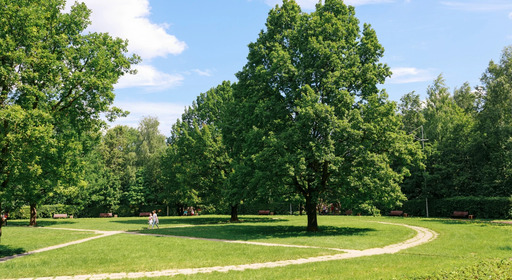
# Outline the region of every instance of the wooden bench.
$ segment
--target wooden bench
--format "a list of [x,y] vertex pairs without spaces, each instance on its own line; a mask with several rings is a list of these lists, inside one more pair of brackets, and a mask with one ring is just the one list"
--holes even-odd
[[62,218],[66,218],[69,216],[66,214],[53,214],[53,218],[55,219]]
[[[469,216],[469,212],[465,211],[454,211],[451,215],[452,218],[468,218]],[[472,214],[471,216],[473,216]]]
[[406,216],[408,215],[403,213],[405,212],[398,210],[392,210],[394,211],[390,211],[389,216]]
[[150,212],[140,212],[139,215],[139,217],[149,217],[149,215],[153,214]]
[[258,215],[270,215],[270,210],[259,210],[258,213]]
[[113,214],[111,213],[101,213],[100,212],[99,217],[113,217]]

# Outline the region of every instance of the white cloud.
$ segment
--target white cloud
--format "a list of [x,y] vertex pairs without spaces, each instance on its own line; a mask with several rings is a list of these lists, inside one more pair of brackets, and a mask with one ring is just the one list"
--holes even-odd
[[431,69],[420,69],[412,67],[398,67],[396,68],[391,68],[392,76],[387,82],[393,84],[402,84],[420,82],[424,82],[432,80],[436,77]]
[[479,12],[488,12],[497,11],[508,10],[512,9],[512,3],[509,1],[503,1],[497,0],[495,1],[467,1],[463,2],[451,1],[447,1],[441,2],[441,4],[450,8],[466,11]]
[[200,76],[211,77],[212,75],[212,71],[208,69],[204,70],[197,69],[193,69],[192,72],[193,72]]
[[177,74],[173,75],[162,72],[158,70],[154,67],[150,65],[141,64],[134,67],[137,71],[137,75],[131,75],[127,74],[122,77],[116,85],[115,88],[119,89],[123,88],[138,87],[145,87],[148,91],[168,89],[174,87],[181,85],[181,84],[184,79],[182,75]]
[[[112,36],[128,40],[128,48],[130,53],[134,53],[141,56],[145,64],[134,67],[139,70],[137,75],[127,75],[123,76],[115,87],[117,88],[140,87],[147,87],[149,91],[165,89],[180,85],[184,78],[180,75],[174,75],[162,72],[150,65],[152,59],[158,57],[165,57],[170,54],[177,55],[183,52],[187,46],[184,42],[178,40],[175,36],[168,33],[169,24],[165,23],[156,24],[150,21],[149,17],[151,8],[148,0],[77,0],[80,2],[84,2],[92,12],[91,17],[92,24],[88,27],[87,31],[94,32],[107,32]],[[71,6],[75,1],[72,0],[68,0],[65,11],[69,11]]]
[[[91,18],[92,24],[87,30],[97,32],[107,32],[113,36],[129,40],[129,51],[139,55],[145,60],[149,60],[156,57],[164,57],[170,54],[176,55],[181,53],[186,49],[186,44],[167,32],[169,24],[165,23],[158,24],[154,23],[149,20],[150,10],[149,0],[78,0],[85,3],[92,12]],[[70,6],[75,1],[68,1],[68,11]]]
[[160,102],[117,102],[113,105],[122,109],[131,112],[127,117],[118,119],[114,123],[110,124],[112,127],[118,125],[125,125],[136,128],[138,127],[140,121],[146,116],[157,117],[160,123],[160,132],[169,137],[173,125],[182,115],[186,106],[181,104]]

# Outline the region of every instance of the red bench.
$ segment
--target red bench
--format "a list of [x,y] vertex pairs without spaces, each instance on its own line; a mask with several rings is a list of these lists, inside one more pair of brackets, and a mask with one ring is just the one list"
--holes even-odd
[[69,216],[66,214],[53,214],[53,218],[55,219],[62,218],[66,218]]
[[407,217],[407,213],[402,212],[404,211],[396,210],[392,210],[394,211],[390,211],[389,216],[402,216]]
[[113,217],[113,214],[111,213],[101,213],[100,212],[99,217]]
[[269,215],[271,214],[270,210],[259,210],[258,213],[258,215]]
[[[452,218],[468,218],[470,216],[469,213],[470,212],[464,211],[454,211],[451,215]],[[473,216],[472,214],[471,216]]]
[[149,217],[149,215],[153,214],[150,212],[140,212],[139,215],[139,217]]

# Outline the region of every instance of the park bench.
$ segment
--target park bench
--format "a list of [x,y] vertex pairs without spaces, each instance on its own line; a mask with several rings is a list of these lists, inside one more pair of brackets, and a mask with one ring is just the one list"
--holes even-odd
[[140,212],[139,215],[139,217],[149,217],[150,214],[151,216],[151,212]]
[[[469,212],[465,211],[454,211],[451,215],[452,218],[467,218],[471,215],[469,215]],[[470,216],[472,217],[474,216],[472,215]]]
[[100,212],[99,217],[113,217],[113,214],[111,213],[101,213]]
[[69,216],[66,214],[53,214],[53,218],[55,219],[62,218],[66,218]]
[[352,210],[347,210],[346,212],[345,210],[345,215],[350,216],[354,213],[353,212]]
[[270,210],[259,210],[258,213],[258,215],[270,215]]
[[407,217],[407,213],[402,212],[404,211],[398,210],[392,210],[394,211],[390,211],[389,216],[402,216]]

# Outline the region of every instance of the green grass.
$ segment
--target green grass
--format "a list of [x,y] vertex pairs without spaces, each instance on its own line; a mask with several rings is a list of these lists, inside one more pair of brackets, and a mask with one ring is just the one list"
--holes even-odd
[[[384,255],[290,266],[278,268],[179,276],[172,279],[411,279],[444,271],[455,271],[474,266],[482,262],[506,259],[512,257],[512,225],[496,224],[485,221],[454,220],[411,218],[320,216],[319,221],[322,231],[318,233],[309,233],[305,231],[306,218],[294,216],[263,217],[259,216],[242,216],[243,222],[230,224],[227,216],[201,216],[197,217],[160,217],[160,230],[147,230],[146,218],[135,218],[40,220],[39,225],[43,227],[135,231],[174,235],[314,246],[319,248],[295,248],[269,247],[167,237],[144,236],[123,234],[106,237],[60,249],[37,254],[0,263],[0,278],[35,277],[100,273],[130,272],[232,265],[312,257],[339,253],[325,248],[364,249],[384,246],[411,238],[415,233],[410,229],[400,226],[376,223],[381,222],[401,223],[429,228],[439,233],[439,237],[432,242],[391,255]],[[6,247],[23,249],[43,247],[40,243],[40,234],[51,245],[90,236],[89,233],[12,226],[26,224],[28,221],[10,221],[10,225],[4,228],[0,251]],[[23,242],[19,236],[27,236]]]
[[19,227],[10,227],[3,227],[3,232],[0,244],[0,257],[15,255],[59,244],[70,242],[76,240],[83,239],[96,235],[89,232],[65,232],[57,230],[37,228]]

